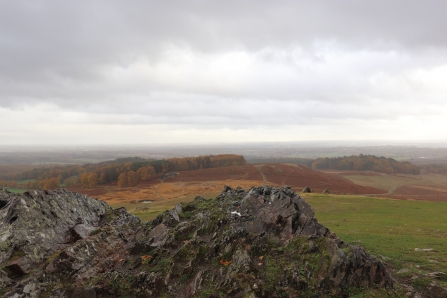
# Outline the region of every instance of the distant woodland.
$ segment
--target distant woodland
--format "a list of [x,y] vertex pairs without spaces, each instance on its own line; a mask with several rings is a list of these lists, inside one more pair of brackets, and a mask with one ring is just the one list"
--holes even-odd
[[[210,155],[194,157],[176,158],[169,158],[160,160],[137,157],[128,157],[97,163],[61,165],[47,165],[41,166],[23,165],[0,165],[0,187],[35,189],[53,189],[61,187],[81,186],[85,188],[92,188],[98,185],[114,183],[121,187],[134,186],[141,182],[147,181],[163,173],[243,165],[248,164],[242,155],[230,154],[222,154],[220,155]],[[407,161],[399,162],[394,159],[369,155],[356,155],[332,158],[309,159],[305,158],[274,158],[252,159],[248,161],[252,163],[291,163],[303,165],[316,170],[325,170],[372,171],[390,174],[396,173],[407,174],[420,174],[422,169],[423,173],[447,175],[447,164],[429,164],[415,165]]]
[[73,165],[60,165],[39,167],[12,174],[6,179],[0,181],[0,186],[11,187],[17,187],[20,180],[22,188],[30,188],[53,189],[60,187],[61,183],[65,187],[80,185],[85,188],[92,188],[99,184],[114,183],[121,187],[137,185],[140,181],[146,181],[154,177],[158,174],[176,171],[183,171],[233,166],[245,165],[246,161],[242,155],[226,154],[221,155],[215,155],[180,158],[172,158],[160,160],[144,159],[139,157],[119,158],[113,161],[108,161],[95,164]]
[[291,157],[283,158],[276,158],[270,157],[272,158],[255,158],[247,159],[247,163],[252,164],[257,164],[276,163],[293,164],[302,165],[311,168],[314,161],[314,159],[304,158],[295,158]]
[[420,174],[420,168],[406,161],[402,162],[399,162],[391,158],[379,157],[372,155],[365,155],[361,154],[356,156],[348,156],[333,158],[319,158],[312,162],[312,168],[318,170],[328,169],[337,170],[372,171],[392,174],[390,173],[413,174]]
[[421,165],[421,169],[422,169],[427,173],[434,174],[447,175],[447,165],[445,164],[428,164],[426,165]]

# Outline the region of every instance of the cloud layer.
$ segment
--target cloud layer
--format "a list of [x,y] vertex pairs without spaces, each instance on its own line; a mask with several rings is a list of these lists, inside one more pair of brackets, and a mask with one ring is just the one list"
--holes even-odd
[[447,140],[443,128],[447,126],[447,30],[444,13],[447,8],[445,1],[291,1],[131,1],[0,1],[0,135],[6,144],[87,144],[276,141],[321,140]]

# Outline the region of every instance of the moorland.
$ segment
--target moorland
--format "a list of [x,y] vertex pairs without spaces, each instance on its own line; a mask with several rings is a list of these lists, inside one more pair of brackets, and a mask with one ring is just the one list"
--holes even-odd
[[[391,271],[394,278],[411,285],[423,292],[433,281],[447,288],[447,244],[447,218],[445,214],[447,199],[447,177],[443,163],[425,164],[412,160],[402,166],[400,158],[393,160],[401,167],[410,170],[378,170],[371,167],[363,169],[354,167],[321,166],[312,168],[313,160],[301,157],[277,157],[244,161],[237,157],[238,162],[231,161],[211,167],[203,163],[198,165],[157,169],[153,158],[143,160],[135,159],[123,160],[122,164],[129,163],[143,163],[146,168],[151,166],[155,169],[148,171],[144,179],[139,178],[134,182],[118,184],[119,174],[115,173],[114,180],[100,181],[101,172],[97,172],[96,184],[78,183],[65,185],[64,180],[59,179],[60,186],[103,200],[113,207],[124,207],[144,221],[151,220],[164,211],[170,209],[180,203],[192,201],[196,196],[213,198],[220,193],[225,185],[247,189],[253,186],[268,185],[279,187],[287,185],[302,196],[313,208],[319,221],[334,232],[347,243],[361,246],[381,259]],[[17,166],[3,166],[9,171],[3,175],[18,175],[14,185],[9,187],[10,191],[23,192],[26,186],[35,186],[36,178],[22,176],[34,170],[36,165],[23,165]],[[48,166],[48,164],[37,170],[45,174],[67,165]],[[84,165],[76,164],[76,168],[83,167],[86,172],[95,168],[95,164]],[[311,193],[301,193],[305,187],[310,187]],[[132,171],[132,165],[128,165],[126,172]],[[437,160],[443,161],[442,155],[437,155]],[[176,159],[178,165],[182,164],[181,159]],[[135,174],[139,171],[134,166]],[[415,164],[419,170],[415,171]]]

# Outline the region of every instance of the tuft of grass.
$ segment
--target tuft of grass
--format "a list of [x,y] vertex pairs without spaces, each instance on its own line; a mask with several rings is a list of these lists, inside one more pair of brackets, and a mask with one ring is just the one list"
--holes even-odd
[[16,193],[20,194],[24,193],[27,189],[17,188],[11,188],[7,187],[6,189],[11,192],[14,193]]

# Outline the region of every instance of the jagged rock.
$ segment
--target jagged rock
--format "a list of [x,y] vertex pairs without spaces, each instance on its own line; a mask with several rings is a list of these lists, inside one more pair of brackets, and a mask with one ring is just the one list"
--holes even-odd
[[33,191],[20,195],[10,195],[8,204],[3,207],[0,211],[0,238],[1,242],[0,247],[0,263],[5,263],[13,254],[26,256],[31,266],[37,265],[43,260],[51,255],[65,244],[75,241],[71,231],[77,224],[85,224],[91,226],[98,225],[102,215],[107,211],[112,209],[105,203],[95,199],[91,199],[84,195],[77,194],[62,190],[53,193]]
[[446,274],[443,272],[429,272],[431,273],[427,273],[426,275],[431,278],[438,279],[443,278]]
[[168,228],[163,223],[158,225],[153,229],[151,231],[149,234],[149,238],[152,239],[152,243],[151,246],[160,246],[166,238],[168,233]]
[[[166,211],[150,222],[144,223],[123,208],[112,209],[103,202],[63,190],[16,195],[0,192],[3,206],[0,210],[0,265],[10,269],[7,275],[0,270],[0,286],[8,289],[4,297],[94,297],[157,297],[161,296],[178,297],[206,296],[213,297],[293,297],[346,296],[349,289],[375,287],[393,288],[393,283],[381,261],[367,254],[363,248],[346,244],[315,219],[313,209],[288,187],[276,188],[265,186],[251,189],[247,192],[240,188],[225,187],[221,195],[211,200],[200,197],[189,203],[176,206],[172,211]],[[26,276],[13,273],[12,265],[18,265]]]
[[302,191],[302,193],[311,193],[312,192],[309,186],[306,186]]
[[194,277],[191,281],[186,287],[185,291],[185,295],[186,297],[190,297],[195,294],[200,287],[200,286],[202,279],[202,271],[199,271]]
[[7,275],[4,271],[0,270],[0,289],[9,287],[10,286],[14,284],[14,283]]
[[328,189],[327,188],[323,190],[325,191],[321,192],[324,194],[329,194],[330,193]]
[[96,227],[90,226],[83,224],[77,224],[72,230],[73,235],[76,241],[77,240],[84,239],[88,238],[93,231],[96,230]]
[[433,282],[429,284],[429,285],[426,292],[427,296],[433,298],[446,298],[447,296],[447,289],[443,287],[436,283]]

